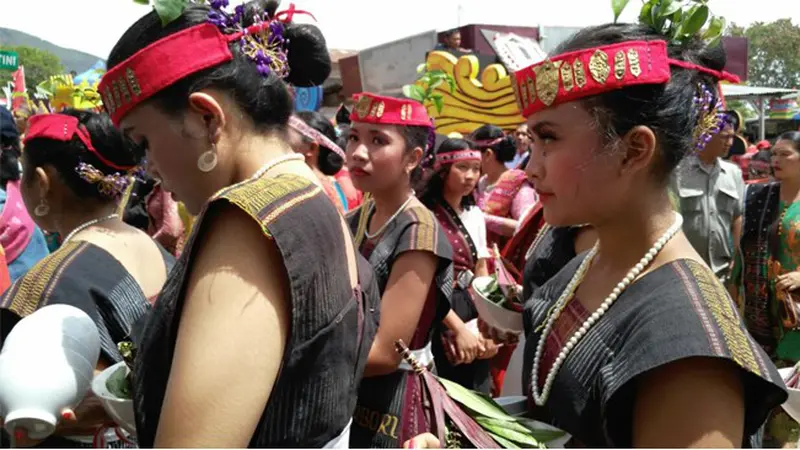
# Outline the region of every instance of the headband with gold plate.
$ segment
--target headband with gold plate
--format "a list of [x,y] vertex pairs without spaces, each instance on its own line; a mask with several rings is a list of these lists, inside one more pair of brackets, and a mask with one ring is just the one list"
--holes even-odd
[[425,107],[420,103],[412,100],[380,96],[369,93],[355,94],[356,104],[351,113],[350,118],[352,122],[357,122],[379,124],[385,124],[432,127],[432,122]]
[[464,149],[443,153],[436,153],[434,168],[438,169],[446,165],[469,161],[481,161],[482,153],[478,150],[469,149],[463,150]]
[[695,64],[674,59],[668,57],[666,40],[631,41],[561,54],[515,72],[512,76],[512,84],[522,116],[527,117],[543,109],[630,86],[643,85],[666,84],[671,78],[670,66],[674,66],[705,73],[717,79],[738,83],[740,78],[727,72],[714,70]]

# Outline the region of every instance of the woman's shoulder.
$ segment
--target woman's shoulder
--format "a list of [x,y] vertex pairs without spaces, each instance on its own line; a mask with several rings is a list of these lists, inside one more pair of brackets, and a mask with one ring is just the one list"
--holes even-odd
[[59,249],[40,260],[4,293],[0,302],[0,307],[10,310],[20,317],[30,314],[40,307],[54,303],[68,303],[80,307],[79,303],[92,300],[86,298],[86,293],[91,290],[96,295],[108,295],[123,279],[128,278],[128,274],[118,261],[107,252],[93,244],[83,241],[65,242]]
[[618,371],[634,376],[675,361],[696,357],[709,357],[729,360],[742,371],[762,382],[749,384],[758,387],[762,394],[770,394],[770,398],[785,395],[781,378],[768,356],[748,333],[735,304],[722,284],[705,264],[691,259],[680,259],[658,268],[629,287],[627,295],[620,297],[615,323],[624,339],[616,361]]
[[396,226],[400,228],[399,242],[397,247],[399,251],[412,250],[427,251],[448,259],[452,258],[452,249],[445,233],[434,213],[428,208],[421,204],[415,204],[405,209],[396,219]]

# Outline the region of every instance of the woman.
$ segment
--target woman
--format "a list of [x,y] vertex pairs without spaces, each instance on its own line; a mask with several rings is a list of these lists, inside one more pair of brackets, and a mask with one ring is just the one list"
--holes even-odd
[[40,260],[49,254],[48,246],[44,235],[40,228],[36,225],[24,207],[20,192],[20,179],[21,171],[19,161],[21,153],[20,136],[10,112],[0,105],[0,185],[2,189],[0,193],[0,243],[5,250],[9,273],[12,282],[18,279]]
[[312,111],[304,111],[296,114],[290,121],[289,142],[296,153],[304,155],[305,161],[316,175],[326,194],[343,215],[347,210],[347,200],[337,182],[333,176],[340,171],[344,163],[344,151],[335,143],[336,135],[334,127],[322,114]]
[[[476,320],[478,315],[469,290],[473,277],[488,275],[486,262],[490,255],[487,247],[485,221],[483,214],[474,202],[473,192],[480,174],[481,155],[471,142],[461,139],[447,139],[441,143],[436,152],[431,154],[426,165],[431,174],[422,182],[418,197],[433,213],[444,230],[453,250],[454,277],[455,281],[450,303],[453,310],[464,323]],[[458,365],[452,363],[456,360],[449,330],[440,329],[440,338],[434,339],[432,347],[438,375],[458,383],[468,388],[488,394],[490,390],[489,369],[488,359],[497,354],[497,346],[487,339],[482,342],[484,351],[476,356],[479,361]]]
[[[735,265],[732,290],[742,308],[743,317],[748,330],[778,367],[789,367],[800,361],[800,324],[795,320],[784,321],[784,311],[790,308],[796,308],[797,290],[800,286],[800,201],[800,132],[787,132],[779,137],[772,151],[772,165],[776,182],[748,185],[745,194],[743,232]],[[800,428],[782,411],[777,409],[767,428],[767,439],[780,446],[789,443],[796,443],[800,435]]]
[[129,28],[112,50],[99,89],[115,123],[145,149],[154,177],[196,217],[191,235],[143,331],[134,370],[134,401],[137,417],[137,437],[142,447],[341,447],[347,444],[356,391],[373,335],[377,297],[363,294],[373,292],[368,266],[359,264],[347,225],[317,184],[315,174],[285,141],[293,103],[287,82],[299,86],[320,85],[331,69],[324,38],[315,26],[290,23],[291,12],[276,12],[276,2],[248,4],[229,13],[222,9],[227,2],[211,2],[210,6],[191,4],[166,26],[154,10]]
[[526,177],[524,170],[508,169],[505,164],[513,159],[517,149],[512,138],[504,135],[503,130],[493,125],[484,125],[473,132],[472,138],[482,153],[482,168],[484,175],[479,181],[476,192],[477,205],[485,212],[489,246],[497,244],[500,249],[514,233],[527,210],[537,202],[536,194]]
[[[455,334],[459,362],[471,362],[478,352],[478,339],[449,308],[448,301],[453,289],[452,249],[444,232],[433,214],[415,196],[411,188],[420,171],[419,165],[432,137],[431,121],[422,105],[413,101],[361,93],[352,114],[347,149],[347,164],[356,187],[372,196],[360,208],[351,212],[348,218],[360,252],[374,268],[381,295],[381,321],[369,357],[358,395],[358,402],[350,444],[354,447],[398,447],[407,439],[429,428],[420,393],[420,382],[395,349],[395,342],[402,339],[423,366],[432,364],[431,341],[435,327],[443,320]],[[373,426],[375,417],[380,418],[380,426]]]
[[[589,222],[597,230],[598,242],[588,254],[578,256],[532,295],[525,307],[526,348],[524,376],[534,414],[571,434],[577,443],[591,447],[739,447],[749,445],[771,409],[781,404],[787,396],[777,370],[744,328],[724,288],[681,232],[682,218],[672,209],[666,187],[671,172],[686,153],[703,145],[720,126],[721,106],[716,88],[720,79],[734,79],[721,71],[726,64],[722,48],[707,49],[697,41],[669,42],[646,25],[610,24],[583,29],[561,45],[550,59],[516,72],[514,86],[534,137],[531,163],[535,188],[543,205],[545,221],[555,227]],[[524,88],[535,84],[536,92]]]
[[[94,319],[100,335],[101,352],[97,370],[101,370],[122,360],[116,344],[130,339],[134,324],[148,311],[148,299],[154,299],[161,290],[173,260],[168,253],[143,232],[124,223],[116,212],[118,202],[140,158],[140,151],[115,128],[107,116],[89,112],[68,110],[58,114],[31,116],[25,142],[21,191],[25,206],[42,228],[65,236],[62,247],[41,261],[14,283],[0,300],[1,328],[4,339],[19,320],[43,306],[56,303],[68,304],[83,310]],[[75,413],[77,421],[61,425],[54,436],[41,443],[42,447],[92,447],[94,434],[109,420],[102,412],[102,407],[89,399]],[[120,445],[120,438],[112,431],[105,436],[110,446]]]

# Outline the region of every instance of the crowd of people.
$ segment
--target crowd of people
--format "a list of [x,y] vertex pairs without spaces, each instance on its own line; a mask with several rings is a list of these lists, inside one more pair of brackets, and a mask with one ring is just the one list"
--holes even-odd
[[[561,44],[546,61],[518,71],[512,79],[525,122],[511,131],[487,124],[467,134],[437,138],[425,104],[366,92],[357,95],[351,113],[335,122],[316,112],[293,113],[292,87],[320,85],[332,70],[324,37],[315,25],[293,23],[272,1],[226,10],[227,1],[213,0],[207,5],[191,4],[167,25],[155,10],[129,28],[113,48],[100,86],[105,112],[65,111],[34,116],[19,124],[1,108],[0,316],[3,339],[21,319],[48,304],[76,305],[95,320],[102,342],[97,372],[123,360],[117,344],[132,340],[136,349],[132,385],[136,436],[108,430],[110,419],[91,395],[63,417],[53,437],[37,442],[23,433],[2,434],[4,446],[92,447],[101,431],[108,447],[442,447],[423,381],[395,347],[402,340],[420,365],[471,390],[496,397],[516,391],[528,397],[530,416],[569,432],[575,445],[594,447],[780,446],[797,443],[800,427],[779,409],[788,394],[777,369],[800,361],[800,326],[793,293],[800,287],[800,131],[784,134],[742,162],[726,160],[742,120],[725,108],[718,81],[727,79],[724,51],[699,41],[671,42],[643,24],[610,24],[585,28]],[[492,273],[502,264],[523,288],[525,332],[519,335],[494,329],[478,316],[471,281]],[[513,358],[521,359],[522,376],[505,377]]]

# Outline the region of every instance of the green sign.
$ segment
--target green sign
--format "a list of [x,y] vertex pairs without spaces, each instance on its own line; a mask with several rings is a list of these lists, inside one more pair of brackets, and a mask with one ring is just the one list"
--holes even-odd
[[17,52],[0,50],[0,70],[18,70],[18,56]]

